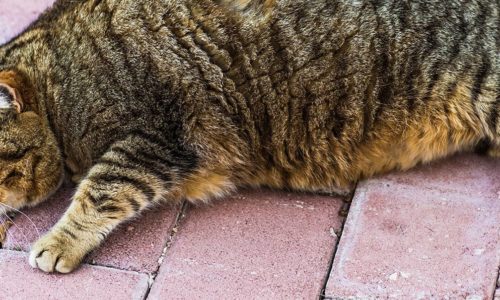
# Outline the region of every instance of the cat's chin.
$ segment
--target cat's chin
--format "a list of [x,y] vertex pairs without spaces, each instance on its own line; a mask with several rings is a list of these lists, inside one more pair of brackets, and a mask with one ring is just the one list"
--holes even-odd
[[23,208],[36,206],[50,198],[54,195],[63,183],[64,176],[61,177],[57,185],[51,191],[44,195],[39,195],[31,196],[27,194],[19,192],[11,191],[0,187],[0,216],[12,212],[18,211]]

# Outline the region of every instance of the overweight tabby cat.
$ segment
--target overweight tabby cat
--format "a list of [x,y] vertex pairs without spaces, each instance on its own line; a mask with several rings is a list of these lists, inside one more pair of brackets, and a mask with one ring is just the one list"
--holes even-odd
[[66,168],[79,184],[70,207],[53,229],[33,245],[29,260],[31,265],[47,272],[70,272],[119,224],[159,202],[206,201],[243,185],[314,191],[347,193],[358,179],[395,169],[408,169],[416,164],[475,147],[482,140],[489,141],[491,154],[498,155],[500,142],[500,117],[499,4],[497,0],[446,1],[346,0],[219,0],[60,0],[23,33],[0,48],[0,200],[4,207],[19,208],[39,204],[58,188]]

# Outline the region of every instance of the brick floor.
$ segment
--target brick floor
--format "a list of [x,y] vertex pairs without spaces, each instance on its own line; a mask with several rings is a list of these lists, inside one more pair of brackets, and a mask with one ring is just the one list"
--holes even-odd
[[[252,298],[258,290],[258,299],[291,296],[307,299],[318,297],[325,280],[336,240],[335,232],[339,231],[342,222],[338,214],[343,201],[331,197],[266,191],[242,193],[206,207],[192,208],[182,222],[175,241],[167,253],[164,266],[156,280],[149,299],[178,298],[214,298],[218,296]],[[114,234],[93,256],[92,262],[122,270],[137,270],[148,273],[154,273],[166,239],[172,228],[173,218],[163,218],[161,211],[148,213],[135,223],[124,226],[122,230]],[[38,236],[35,226],[41,234],[51,227],[67,207],[73,189],[65,188],[50,200],[39,207],[28,209],[16,219],[16,226],[9,231],[10,236],[5,246],[27,251],[31,242]],[[29,269],[23,255],[19,254],[23,259],[18,258],[11,264],[19,264],[27,276],[37,277],[40,272]],[[54,291],[55,298],[62,299],[74,292],[73,281],[67,281],[67,291]],[[151,262],[151,266],[140,268],[130,268],[136,255]],[[122,281],[122,276],[129,277],[131,273],[114,271],[106,275]],[[46,276],[38,280],[46,281],[49,286],[55,285],[54,281],[65,276]],[[155,253],[148,252],[149,246],[162,240]],[[10,267],[0,263],[0,272],[8,272]],[[78,271],[72,278],[77,278],[88,273]],[[169,226],[157,226],[158,221]],[[87,270],[91,266],[84,266],[82,270]],[[102,288],[96,284],[95,289]]]
[[343,201],[329,197],[260,191],[262,192],[247,192],[215,204],[211,207],[200,207],[189,211],[181,226],[172,246],[169,250],[151,291],[150,299],[215,299],[221,297],[228,299],[316,299],[320,294],[336,241],[336,236],[331,233],[340,228],[341,222],[338,213]]
[[139,300],[144,298],[148,290],[148,276],[144,274],[140,274],[135,272],[125,271],[102,267],[84,265],[77,271],[68,275],[59,275],[45,274],[39,271],[34,271],[27,263],[28,258],[26,253],[6,250],[0,250],[0,281],[1,285],[0,294],[0,299],[70,299],[74,300],[83,299],[111,299],[115,300],[126,299],[135,299]]
[[110,266],[124,270],[129,270],[150,273],[156,272],[159,266],[158,261],[168,241],[176,219],[180,212],[180,208],[159,207],[152,211],[146,212],[134,222],[123,225],[121,229],[111,235],[103,244],[100,248],[95,251],[88,261],[98,265],[106,266]]
[[443,299],[463,299],[467,298],[488,299],[493,295],[500,261],[500,162],[496,160],[470,155],[459,156],[405,173],[397,173],[364,182],[357,189],[342,236],[325,294],[330,297],[359,297]]
[[39,13],[43,11],[48,6],[52,4],[55,0],[0,0],[0,7],[2,8],[0,11],[0,45],[12,38],[25,28],[30,23],[35,20]]

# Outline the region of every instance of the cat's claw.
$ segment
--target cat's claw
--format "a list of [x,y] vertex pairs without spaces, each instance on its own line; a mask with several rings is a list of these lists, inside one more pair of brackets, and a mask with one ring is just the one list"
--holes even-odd
[[80,253],[78,253],[78,248],[66,242],[68,241],[62,237],[49,233],[34,244],[30,253],[29,260],[30,265],[34,268],[37,268],[48,273],[56,272],[63,273],[68,273],[74,270],[81,262],[84,256]]

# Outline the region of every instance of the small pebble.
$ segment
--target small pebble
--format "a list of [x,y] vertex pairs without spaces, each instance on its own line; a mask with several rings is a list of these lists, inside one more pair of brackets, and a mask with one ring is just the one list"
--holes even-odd
[[398,279],[398,273],[396,273],[398,272],[394,273],[389,276],[389,280],[394,281]]
[[466,300],[483,300],[484,298],[482,296],[476,295],[470,295],[466,297]]
[[420,291],[422,292],[417,293],[416,298],[419,299],[424,299],[426,296],[426,292],[424,291]]
[[485,251],[485,249],[475,249],[474,251],[474,255],[477,256],[482,255]]

